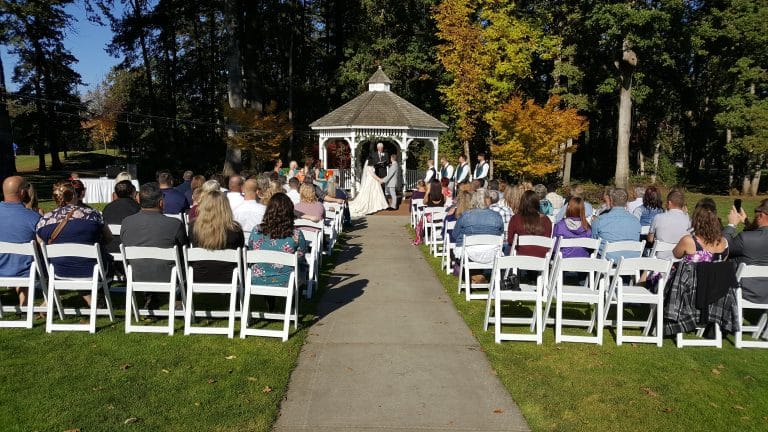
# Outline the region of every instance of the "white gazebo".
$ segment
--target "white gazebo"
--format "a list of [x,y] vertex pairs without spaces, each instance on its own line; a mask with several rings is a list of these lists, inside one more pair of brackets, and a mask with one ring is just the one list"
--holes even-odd
[[349,144],[351,155],[352,188],[355,188],[356,180],[355,176],[356,158],[356,149],[360,143],[376,139],[386,139],[396,142],[402,155],[401,163],[404,180],[406,175],[407,148],[414,140],[429,141],[433,147],[433,158],[437,165],[439,134],[448,129],[446,125],[399,96],[390,91],[391,81],[380,67],[368,81],[368,90],[335,110],[310,124],[311,129],[319,132],[319,152],[325,168],[327,168],[327,145],[330,140],[344,140]]

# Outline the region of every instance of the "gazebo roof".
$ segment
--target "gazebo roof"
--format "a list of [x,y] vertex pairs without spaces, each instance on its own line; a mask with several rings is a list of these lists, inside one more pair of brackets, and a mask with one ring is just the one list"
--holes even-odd
[[380,66],[368,81],[369,90],[356,97],[335,110],[310,124],[311,129],[320,129],[346,127],[406,127],[412,129],[447,130],[448,126],[431,116],[412,104],[389,90],[391,82]]

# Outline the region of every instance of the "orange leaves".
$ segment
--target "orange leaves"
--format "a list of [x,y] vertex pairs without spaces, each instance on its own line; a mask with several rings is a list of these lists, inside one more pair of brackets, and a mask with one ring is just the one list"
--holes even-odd
[[252,157],[258,160],[265,161],[270,160],[278,156],[280,151],[280,145],[289,138],[293,130],[286,112],[277,112],[277,104],[273,101],[267,105],[263,111],[251,108],[234,109],[225,104],[224,110],[228,123],[236,125],[234,135],[227,137],[229,143],[239,148],[251,151]]
[[575,109],[560,109],[560,99],[556,96],[551,97],[545,106],[539,106],[532,100],[525,101],[515,96],[495,110],[486,115],[486,119],[495,133],[495,142],[492,147],[495,161],[495,168],[523,178],[540,177],[557,171],[560,165],[561,145],[569,138],[575,138],[588,128],[586,118],[579,115]]

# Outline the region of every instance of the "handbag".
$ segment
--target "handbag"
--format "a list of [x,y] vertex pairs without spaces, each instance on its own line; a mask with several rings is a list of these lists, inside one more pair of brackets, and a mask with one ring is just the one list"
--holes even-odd
[[518,275],[514,273],[510,272],[501,282],[501,290],[513,290],[520,291],[520,281]]

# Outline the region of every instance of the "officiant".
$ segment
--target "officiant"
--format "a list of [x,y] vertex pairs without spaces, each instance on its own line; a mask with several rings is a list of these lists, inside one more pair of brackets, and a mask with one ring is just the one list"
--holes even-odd
[[385,177],[387,174],[387,169],[390,163],[390,159],[389,154],[385,151],[383,142],[376,143],[376,152],[371,154],[369,161],[369,165],[374,167],[375,175],[381,178]]

